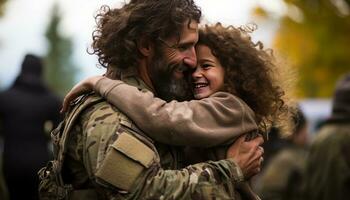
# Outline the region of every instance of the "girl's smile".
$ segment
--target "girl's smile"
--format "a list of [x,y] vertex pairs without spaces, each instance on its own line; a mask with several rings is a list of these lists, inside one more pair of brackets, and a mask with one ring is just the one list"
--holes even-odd
[[194,97],[197,99],[200,99],[208,97],[214,93],[219,91],[223,89],[224,83],[224,69],[221,64],[218,60],[212,53],[209,47],[205,45],[197,45],[196,50],[198,63],[196,69],[192,75]]

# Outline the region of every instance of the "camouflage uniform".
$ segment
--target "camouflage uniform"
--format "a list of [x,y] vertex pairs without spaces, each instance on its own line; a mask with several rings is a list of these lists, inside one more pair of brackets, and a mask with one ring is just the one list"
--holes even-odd
[[326,200],[330,199],[335,200],[342,200],[350,198],[350,119],[350,72],[337,81],[332,103],[332,114],[323,125],[317,135],[311,147],[309,157],[306,164],[305,183],[305,199],[310,200]]
[[272,157],[270,161],[259,177],[259,181],[258,185],[261,185],[259,189],[259,193],[263,199],[276,200],[300,200],[302,191],[303,176],[307,153],[307,150],[303,147],[292,144],[288,145],[290,146],[284,148],[273,157]]
[[345,123],[343,124],[325,124],[317,135],[311,147],[309,156],[307,161],[305,177],[305,192],[306,194],[305,199],[310,200],[327,200],[331,199],[336,200],[344,200],[350,198],[350,125]]
[[[193,165],[183,168],[183,157],[180,148],[161,144],[153,141],[145,135],[124,115],[117,108],[102,100],[82,111],[68,135],[65,156],[62,169],[62,181],[66,184],[65,191],[62,196],[69,196],[69,199],[192,199],[234,199],[239,198],[236,188],[245,189],[243,175],[238,166],[230,159],[218,161],[210,161]],[[142,81],[135,77],[130,77],[122,80],[141,89],[147,88]],[[95,98],[100,98],[95,96],[90,96],[82,102]],[[47,173],[41,171],[41,175]]]

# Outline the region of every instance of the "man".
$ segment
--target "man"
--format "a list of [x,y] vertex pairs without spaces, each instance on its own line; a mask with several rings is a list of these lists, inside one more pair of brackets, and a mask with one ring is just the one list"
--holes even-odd
[[322,127],[321,127],[312,144],[306,165],[305,180],[305,199],[310,200],[326,200],[330,199],[337,200],[349,199],[350,195],[350,148],[349,144],[350,140],[350,74],[346,74],[337,84],[333,100],[332,112],[331,116]]
[[[66,184],[65,188],[59,188],[63,198],[68,193],[70,198],[101,199],[210,199],[214,197],[221,199],[235,198],[236,194],[235,189],[248,190],[240,183],[260,170],[257,163],[263,152],[258,148],[262,141],[261,137],[249,142],[244,142],[244,138],[238,143],[229,148],[227,155],[235,158],[236,162],[230,158],[216,162],[210,161],[182,168],[183,158],[180,148],[158,143],[149,138],[143,133],[124,115],[116,108],[94,96],[89,96],[82,100],[78,101],[66,119],[62,135],[68,139],[58,138],[59,147],[68,149],[64,161],[62,182]],[[137,87],[141,90],[151,90],[158,96],[166,100],[188,100],[191,96],[190,87],[185,77],[196,64],[196,57],[194,47],[198,39],[198,25],[201,13],[192,0],[134,0],[119,9],[104,9],[104,13],[98,15],[100,20],[97,29],[94,33],[93,49],[95,54],[99,56],[99,62],[107,68],[107,76],[111,78],[118,78],[129,84]],[[81,109],[90,102],[98,102],[84,109]],[[73,113],[81,113],[76,119],[69,116],[77,116]],[[41,172],[41,177],[46,176],[45,170]],[[58,159],[62,158],[63,154],[59,154]],[[67,131],[70,126],[73,122],[72,128]],[[46,188],[44,183],[41,188]]]

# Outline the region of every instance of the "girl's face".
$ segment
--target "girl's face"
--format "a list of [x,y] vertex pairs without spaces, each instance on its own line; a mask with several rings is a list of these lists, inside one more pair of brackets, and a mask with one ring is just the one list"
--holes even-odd
[[193,89],[195,99],[200,99],[208,97],[214,93],[219,91],[223,89],[224,83],[224,69],[221,65],[219,61],[212,53],[209,47],[205,45],[197,45],[196,48],[197,61],[197,65],[196,69],[192,75]]

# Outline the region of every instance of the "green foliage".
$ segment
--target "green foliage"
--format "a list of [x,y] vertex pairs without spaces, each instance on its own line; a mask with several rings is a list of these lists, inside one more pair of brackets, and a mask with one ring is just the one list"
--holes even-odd
[[[289,9],[285,16],[280,19],[280,27],[276,35],[274,42],[274,46],[277,51],[283,54],[288,58],[290,63],[297,68],[299,74],[298,95],[302,97],[329,97],[333,94],[333,90],[337,79],[343,74],[350,71],[350,57],[349,53],[350,37],[350,5],[349,0],[283,0],[289,7],[294,9]],[[293,16],[299,13],[298,20]],[[295,8],[301,12],[295,13]]]
[[49,49],[45,59],[46,69],[45,75],[48,83],[50,87],[56,92],[62,96],[66,94],[73,85],[75,77],[78,71],[72,62],[71,56],[73,51],[72,47],[72,43],[70,39],[62,36],[59,32],[59,26],[61,17],[59,16],[57,4],[53,8],[51,19],[46,32],[46,37],[49,43]]

